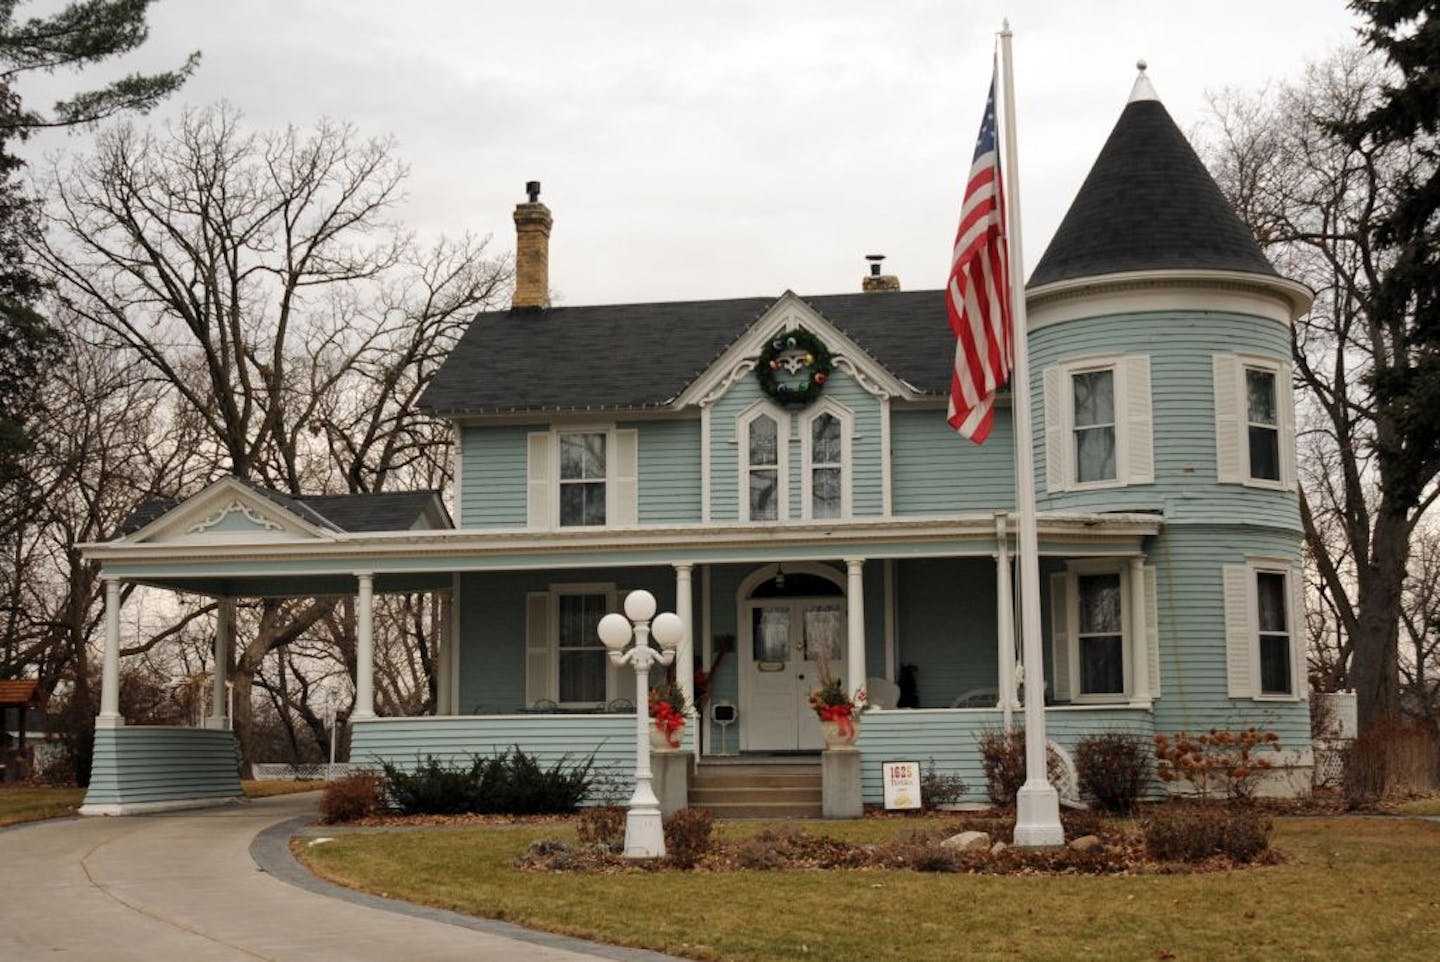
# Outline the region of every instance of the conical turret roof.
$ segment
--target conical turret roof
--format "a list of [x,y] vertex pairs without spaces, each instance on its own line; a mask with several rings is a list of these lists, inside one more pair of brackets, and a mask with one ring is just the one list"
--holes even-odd
[[1229,270],[1276,276],[1276,272],[1158,98],[1142,69],[1132,96],[1029,281],[1030,288],[1065,280],[1124,272],[1155,270]]

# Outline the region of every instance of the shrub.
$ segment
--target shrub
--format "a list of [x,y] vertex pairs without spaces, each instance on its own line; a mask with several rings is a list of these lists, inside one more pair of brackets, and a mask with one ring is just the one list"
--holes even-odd
[[[1002,728],[985,728],[977,736],[989,796],[996,805],[1013,806],[1018,792],[1025,780],[1025,733],[1023,728],[1014,728],[1007,734]],[[1055,751],[1047,746],[1047,774],[1052,784],[1060,784],[1065,778],[1065,766]]]
[[1178,732],[1172,736],[1154,735],[1158,777],[1165,782],[1188,781],[1203,800],[1218,792],[1231,801],[1250,801],[1262,775],[1274,766],[1272,760],[1257,753],[1263,751],[1278,752],[1281,743],[1275,733],[1252,726],[1239,731],[1211,728],[1208,733],[1193,734]]
[[395,809],[405,815],[428,814],[460,814],[479,811],[482,803],[479,793],[480,770],[485,763],[479,758],[474,759],[468,769],[447,767],[431,755],[418,764],[412,772],[406,772],[389,763],[382,765],[390,798]]
[[1397,719],[1374,722],[1360,733],[1344,751],[1342,785],[1347,805],[1352,808],[1363,807],[1388,795],[1429,792],[1440,786],[1440,751],[1433,733],[1422,725]]
[[958,774],[938,772],[932,756],[923,770],[920,783],[922,803],[926,809],[933,810],[959,802],[968,790],[967,784]]
[[585,845],[598,847],[617,854],[623,850],[626,828],[627,809],[613,805],[599,805],[582,810],[577,827],[577,835],[580,842]]
[[663,824],[667,855],[671,863],[678,868],[690,869],[711,850],[714,816],[709,810],[695,808],[685,808],[677,811],[665,818]]
[[408,773],[388,763],[383,766],[390,797],[395,808],[405,814],[561,814],[575,811],[590,789],[593,756],[572,766],[564,757],[547,769],[517,747],[492,756],[473,758],[468,768],[450,768],[431,756]]
[[378,814],[384,810],[384,781],[378,773],[361,771],[327,783],[321,802],[322,821],[333,824],[354,821]]
[[1150,858],[1160,861],[1201,862],[1217,855],[1223,855],[1242,863],[1252,861],[1268,849],[1273,823],[1265,814],[1251,807],[1208,805],[1170,805],[1156,809],[1143,823],[1146,851]]
[[1080,789],[1093,798],[1101,809],[1115,814],[1130,814],[1134,812],[1140,798],[1151,778],[1151,762],[1150,747],[1144,738],[1132,733],[1108,732],[1082,737],[1076,744],[1075,759]]

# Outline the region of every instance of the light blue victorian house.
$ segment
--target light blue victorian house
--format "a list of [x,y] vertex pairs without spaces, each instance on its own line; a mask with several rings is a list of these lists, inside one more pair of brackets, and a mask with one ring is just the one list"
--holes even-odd
[[[455,427],[456,477],[450,513],[430,493],[293,499],[225,478],[179,504],[147,507],[114,540],[85,546],[110,581],[104,698],[87,812],[115,812],[237,792],[224,717],[204,729],[127,728],[118,713],[119,585],[127,580],[220,598],[355,594],[360,650],[351,760],[459,756],[517,745],[548,758],[590,754],[624,772],[633,747],[632,688],[608,662],[594,626],[632,588],[646,588],[687,623],[676,676],[693,693],[699,668],[707,704],[733,707],[733,723],[688,726],[696,780],[728,756],[810,758],[822,743],[806,698],[824,670],[873,693],[859,735],[864,800],[879,802],[881,761],[912,758],[964,776],[976,801],[983,797],[976,733],[1002,723],[1017,705],[1013,616],[1014,443],[1008,399],[1002,399],[989,442],[978,447],[950,432],[944,414],[954,351],[941,291],[904,292],[877,271],[857,294],[553,308],[547,298],[550,215],[535,186],[516,212],[518,286],[512,310],[477,316],[421,403]],[[1310,768],[1289,324],[1310,305],[1310,291],[1275,273],[1143,77],[1028,285],[1028,303],[1037,476],[1048,736],[1064,756],[1080,735],[1118,729],[1142,733],[1257,724],[1280,734],[1284,774],[1299,784]],[[450,615],[437,655],[441,685],[434,717],[376,717],[373,704],[370,606],[375,592],[438,592]]]

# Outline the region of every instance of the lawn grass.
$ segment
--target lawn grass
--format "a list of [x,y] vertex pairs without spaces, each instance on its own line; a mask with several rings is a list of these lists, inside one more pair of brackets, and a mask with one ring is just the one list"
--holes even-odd
[[65,816],[74,815],[83,800],[85,790],[80,788],[60,788],[14,785],[0,788],[0,826]]
[[1399,804],[1396,809],[1404,814],[1410,815],[1433,816],[1440,816],[1440,796],[1431,796],[1431,797],[1416,799]]
[[[575,874],[519,872],[510,866],[511,858],[537,837],[574,835],[568,825],[339,836],[326,846],[300,847],[300,856],[317,873],[340,883],[457,911],[518,922],[527,926],[706,960],[890,959],[920,962],[961,959],[1434,959],[1440,931],[1440,825],[1399,819],[1278,819],[1274,843],[1290,855],[1287,864],[1225,873],[1115,877],[962,876],[890,871]],[[803,826],[856,841],[878,840],[911,827],[907,822],[868,820]],[[759,825],[728,826],[726,832],[755,832]]]
[[269,780],[265,781],[243,780],[242,787],[246,797],[254,799],[312,791],[322,790],[327,783],[323,780]]

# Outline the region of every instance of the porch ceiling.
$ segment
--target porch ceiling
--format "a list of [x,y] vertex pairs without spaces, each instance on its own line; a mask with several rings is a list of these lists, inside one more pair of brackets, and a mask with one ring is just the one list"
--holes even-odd
[[[299,575],[282,577],[261,575],[225,577],[156,577],[143,575],[137,576],[122,576],[129,582],[213,597],[270,598],[353,596],[357,590],[354,574]],[[398,593],[418,593],[449,590],[452,576],[447,572],[413,572],[409,573],[376,573],[374,590],[377,594]]]

